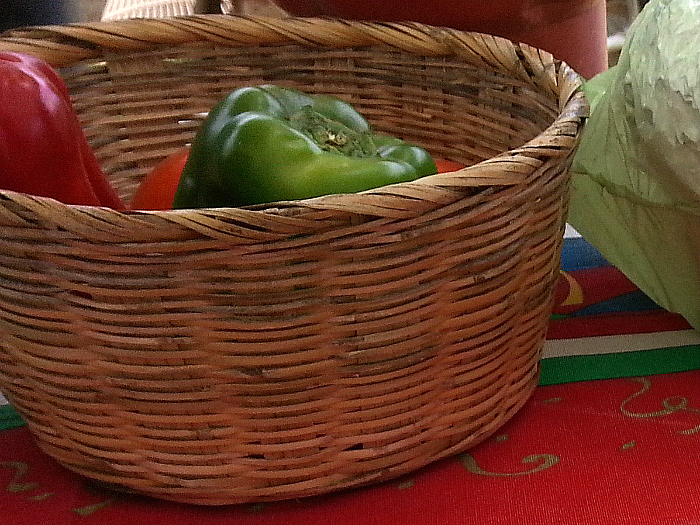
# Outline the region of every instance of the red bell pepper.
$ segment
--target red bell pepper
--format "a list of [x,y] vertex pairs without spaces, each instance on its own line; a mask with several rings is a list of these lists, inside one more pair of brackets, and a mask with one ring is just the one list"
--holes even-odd
[[29,55],[11,52],[0,52],[0,188],[39,196],[50,197],[67,204],[102,206],[125,210],[125,206],[105,176],[85,137],[65,84],[55,71],[44,61]]
[[172,209],[173,202],[183,169],[189,155],[190,147],[186,146],[169,155],[154,167],[141,182],[131,202],[131,210],[167,210]]

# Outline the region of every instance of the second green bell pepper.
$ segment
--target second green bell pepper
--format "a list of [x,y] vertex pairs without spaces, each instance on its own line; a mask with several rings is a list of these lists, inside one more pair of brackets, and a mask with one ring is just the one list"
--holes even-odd
[[438,171],[428,151],[394,137],[375,133],[367,121],[348,103],[330,95],[310,95],[285,87],[265,85],[239,88],[214,107],[197,133],[179,183],[173,204],[173,208],[233,207],[287,200],[303,199],[334,193],[353,193],[397,182],[411,181]]

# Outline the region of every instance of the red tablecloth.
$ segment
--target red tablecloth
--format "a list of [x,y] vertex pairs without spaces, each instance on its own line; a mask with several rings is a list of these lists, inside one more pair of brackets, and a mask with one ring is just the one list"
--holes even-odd
[[83,524],[88,525],[174,524],[183,525],[290,525],[515,524],[680,525],[700,522],[700,427],[700,371],[565,384],[540,387],[526,406],[491,439],[466,454],[437,463],[401,479],[368,488],[313,498],[275,503],[207,508],[171,503],[105,491],[64,469],[37,449],[25,426],[0,433],[0,505],[3,525]]

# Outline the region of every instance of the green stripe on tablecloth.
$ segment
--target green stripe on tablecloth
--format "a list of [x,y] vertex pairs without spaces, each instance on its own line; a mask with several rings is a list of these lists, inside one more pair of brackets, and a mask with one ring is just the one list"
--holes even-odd
[[9,405],[0,406],[0,430],[4,430],[21,426],[22,426],[26,423],[23,420],[15,410],[14,408]]
[[683,372],[700,368],[700,345],[685,346],[636,351],[594,355],[583,355],[548,358],[542,360],[540,386],[590,380],[611,379],[625,377],[634,377],[659,374]]

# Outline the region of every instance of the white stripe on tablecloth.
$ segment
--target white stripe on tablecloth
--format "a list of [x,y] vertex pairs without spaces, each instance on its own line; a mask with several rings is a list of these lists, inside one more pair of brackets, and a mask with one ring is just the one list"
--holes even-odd
[[695,345],[700,345],[700,332],[692,329],[683,330],[636,334],[623,334],[619,335],[547,340],[544,345],[543,358],[572,356],[579,355],[593,355],[677,347]]

